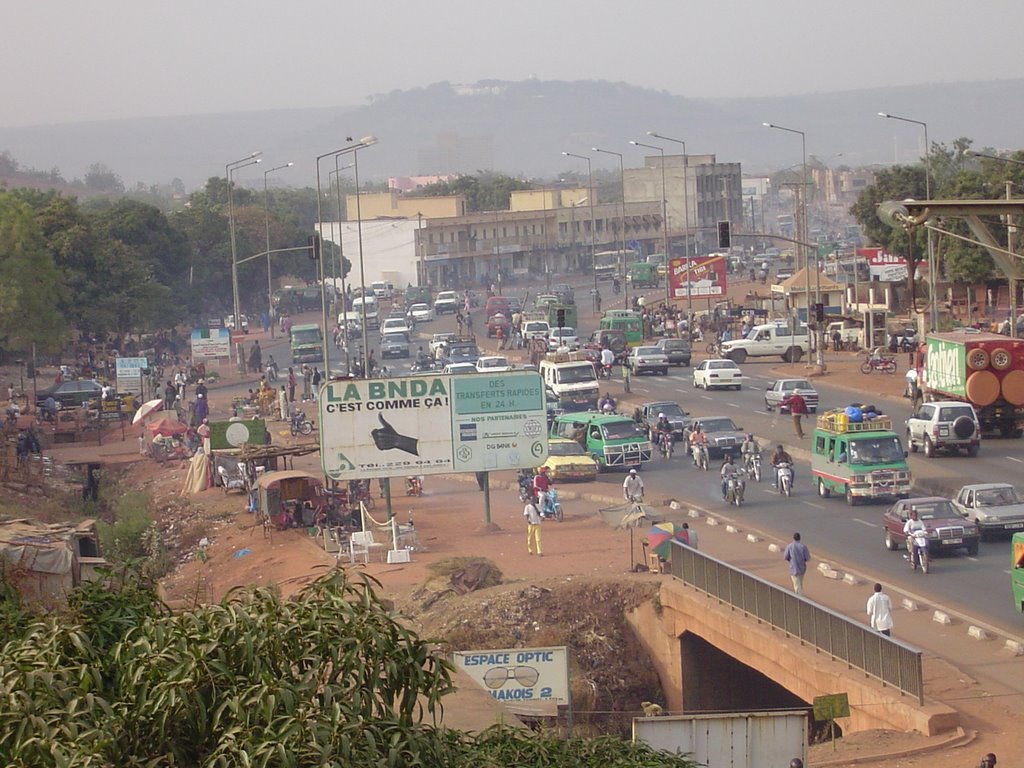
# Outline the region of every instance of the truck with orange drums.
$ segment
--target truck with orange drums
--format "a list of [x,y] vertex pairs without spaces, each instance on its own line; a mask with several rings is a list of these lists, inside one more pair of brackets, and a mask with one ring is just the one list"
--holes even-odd
[[961,329],[956,331],[928,334],[918,353],[917,368],[925,400],[958,400],[973,405],[983,433],[1018,438],[1024,433],[1024,340],[971,329]]

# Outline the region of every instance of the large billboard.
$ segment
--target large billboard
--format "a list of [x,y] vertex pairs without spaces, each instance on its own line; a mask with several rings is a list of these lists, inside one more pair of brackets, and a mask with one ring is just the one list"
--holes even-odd
[[569,705],[568,654],[566,646],[555,647],[460,651],[453,654],[454,663],[476,681],[495,699],[504,703],[511,712],[528,715],[556,715],[558,705]]
[[543,385],[537,372],[516,371],[499,374],[432,375],[370,380],[333,381],[322,385],[318,398],[322,467],[325,475],[336,480],[498,470],[538,466],[547,459],[546,408]]
[[871,279],[883,282],[905,282],[908,278],[908,268],[906,259],[902,256],[891,254],[880,248],[861,248],[856,250],[856,255],[866,261]]
[[684,258],[674,258],[670,260],[668,275],[671,298],[676,299],[714,297],[719,298],[725,296],[727,288],[726,254],[712,254],[707,256]]

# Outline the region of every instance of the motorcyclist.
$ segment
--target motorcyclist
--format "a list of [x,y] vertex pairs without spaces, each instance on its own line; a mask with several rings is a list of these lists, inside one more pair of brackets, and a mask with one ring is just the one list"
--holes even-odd
[[907,546],[911,559],[912,567],[916,570],[920,555],[923,551],[927,557],[928,539],[927,527],[919,518],[918,511],[912,507],[909,513],[909,517],[904,526],[903,530],[907,537]]
[[644,493],[644,487],[642,479],[639,476],[636,469],[631,469],[623,483],[623,495],[626,502],[638,502],[642,501]]
[[744,461],[744,465],[749,468],[753,465],[754,456],[761,456],[761,448],[756,439],[753,433],[747,433],[745,439],[741,445],[741,455]]
[[600,363],[603,369],[607,372],[610,378],[615,360],[615,354],[607,345],[601,351]]
[[672,427],[665,413],[658,413],[658,419],[652,433],[652,441],[659,445],[663,439],[672,440]]
[[278,375],[279,371],[278,366],[271,353],[268,357],[266,369],[267,380],[273,382],[278,380]]
[[610,394],[609,392],[606,392],[599,402],[598,407],[601,412],[614,412],[617,404],[614,398]]
[[550,487],[550,481],[547,475],[548,467],[542,465],[533,479],[533,488],[538,501],[538,505],[542,513],[545,508],[547,501],[548,492]]
[[693,428],[689,436],[689,442],[694,466],[698,466],[698,456],[702,447],[706,448],[708,444],[707,437],[702,428],[699,422],[694,424]]
[[778,444],[771,457],[771,463],[775,471],[775,478],[772,484],[773,487],[777,487],[779,483],[779,466],[782,464],[790,464],[791,478],[795,480],[795,469],[793,459],[784,448],[782,444]]
[[419,366],[423,367],[429,364],[430,360],[429,356],[425,353],[423,347],[419,345],[415,361]]
[[725,499],[727,487],[730,478],[735,478],[738,483],[742,486],[742,482],[740,469],[735,465],[732,454],[726,454],[720,469],[722,499]]

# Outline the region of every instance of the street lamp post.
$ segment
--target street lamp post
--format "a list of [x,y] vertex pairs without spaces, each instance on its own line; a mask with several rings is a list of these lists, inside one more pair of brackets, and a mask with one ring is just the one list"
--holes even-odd
[[[317,204],[318,235],[322,238],[323,228],[322,205],[322,194],[320,174],[320,161],[325,158],[355,151],[376,141],[374,137],[365,137],[359,141],[342,148],[316,156]],[[325,273],[322,256],[318,264],[318,275],[320,284],[323,338],[322,345],[325,373],[329,378],[330,374],[329,359],[329,346],[327,342],[327,317],[325,283]],[[364,344],[365,342],[365,323],[363,323],[364,331]],[[347,137],[347,141],[352,141],[351,137]],[[364,370],[364,376],[370,372]],[[339,223],[339,240],[340,238],[340,221]],[[358,180],[357,182],[357,196],[358,194]],[[368,139],[372,140],[367,143]]]
[[691,275],[691,261],[692,253],[689,246],[689,232],[690,226],[688,188],[688,158],[685,141],[663,135],[653,131],[648,131],[647,135],[660,140],[681,144],[683,152],[683,193],[684,215],[684,253],[686,260],[686,266],[685,275],[687,283],[687,334],[691,333],[693,315],[692,302]]
[[[808,188],[806,142],[806,132],[766,122],[762,126],[795,134],[801,136],[802,158],[802,180],[801,193],[798,197],[798,221],[800,228],[797,238],[799,242],[798,247],[802,253],[805,275],[805,292],[806,320],[808,328],[808,338],[810,342],[811,308],[810,269],[809,253],[807,248],[808,232],[806,192]],[[816,364],[824,371],[825,366],[822,339],[822,328],[818,328],[815,337],[815,354]],[[821,300],[816,294],[815,301]],[[815,263],[817,271],[817,257]]]
[[620,257],[623,261],[618,272],[622,280],[624,291],[625,307],[630,308],[629,295],[629,283],[626,279],[624,264],[626,249],[625,228],[626,224],[625,217],[625,190],[624,167],[624,158],[623,154],[615,151],[592,147],[592,151],[600,153],[611,154],[618,157],[620,166],[620,177],[622,198],[621,211],[621,231],[620,236],[621,244]]
[[[1017,279],[1013,277],[1008,277],[1010,309],[1010,336],[1014,338],[1018,337],[1017,322]],[[964,154],[970,156],[1013,165],[1024,166],[1024,161],[978,152],[971,150],[966,150]],[[1017,229],[1013,222],[1012,215],[1006,214],[1007,232],[1007,250],[1014,253],[1015,237]],[[1013,181],[1006,180],[1006,200],[1012,199],[1012,193]],[[972,301],[968,295],[969,308]],[[967,316],[970,317],[970,308]]]
[[274,338],[275,329],[274,326],[274,317],[272,296],[273,294],[271,264],[271,254],[269,210],[269,202],[268,175],[273,172],[293,166],[292,162],[269,169],[264,172],[264,197],[267,264],[268,296],[268,320],[270,328],[271,338]]
[[590,247],[593,275],[594,273],[594,284],[595,296],[598,289],[598,284],[596,264],[595,243],[596,234],[593,202],[594,200],[594,194],[591,157],[569,152],[562,152],[563,156],[571,157],[583,160],[587,163],[588,173],[588,202],[590,217],[591,228],[590,233]]
[[[664,256],[667,268],[669,258],[668,247],[668,235],[667,212],[665,161],[664,148],[657,146],[634,141],[630,141],[631,145],[657,150],[661,156],[661,189],[663,246]],[[668,276],[666,270],[666,308],[668,308],[671,297]]]
[[345,353],[345,369],[346,375],[350,370],[350,358],[348,346],[347,290],[344,264],[343,234],[341,224],[343,220],[342,209],[342,199],[341,172],[354,166],[350,163],[339,167],[339,155],[335,155],[335,162],[336,168],[327,175],[331,186],[330,177],[335,175],[337,210],[338,232],[338,261],[337,270],[341,277],[341,313],[342,317],[341,330],[342,343]]
[[[259,157],[262,153],[258,151],[252,153],[244,158],[228,163],[225,167],[226,173],[229,221],[229,231],[232,265],[233,316],[235,332],[241,332],[240,307],[237,266],[238,268],[235,227],[233,211],[233,172],[241,168],[260,163]],[[237,347],[238,361],[240,372],[244,372],[240,343]]]
[[[936,272],[937,268],[933,244],[932,232],[930,227],[927,231],[927,242],[929,273],[929,300],[930,304],[929,319],[932,331],[938,330],[938,304],[936,294]],[[917,125],[923,127],[925,145],[926,195],[926,201],[931,199],[930,181],[931,177],[931,156],[928,134],[928,126],[926,122],[914,119],[883,112],[878,112],[879,117],[896,120]]]

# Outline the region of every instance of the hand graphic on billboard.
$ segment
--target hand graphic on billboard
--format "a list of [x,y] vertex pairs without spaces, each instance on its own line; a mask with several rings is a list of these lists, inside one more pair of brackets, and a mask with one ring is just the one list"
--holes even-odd
[[383,451],[397,449],[418,456],[418,439],[397,433],[393,426],[384,419],[382,414],[378,414],[378,418],[382,426],[370,432],[377,449]]

